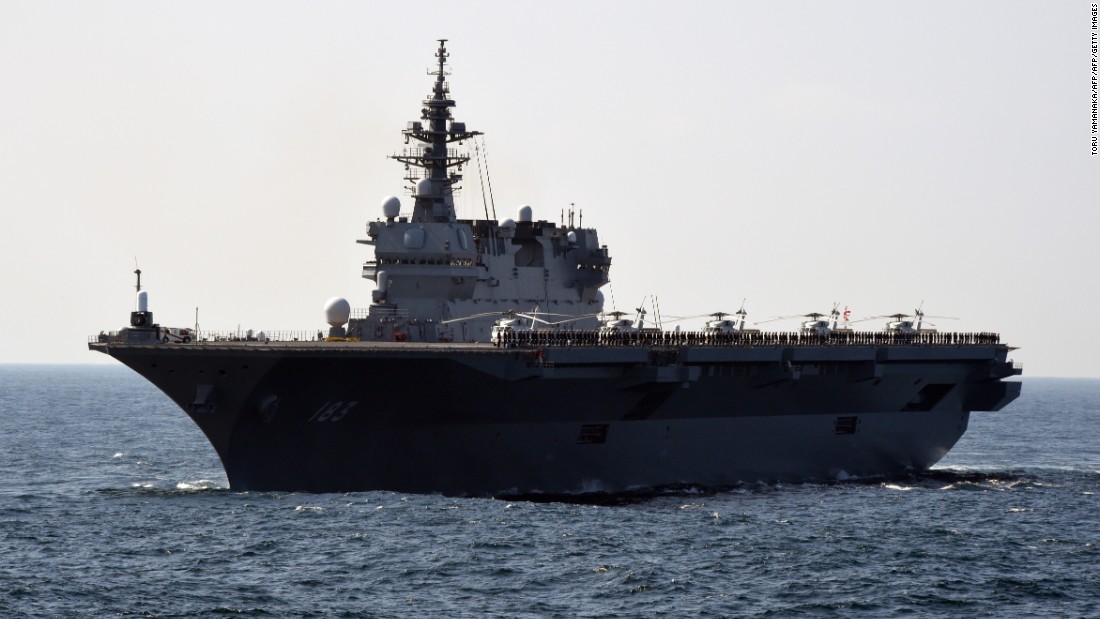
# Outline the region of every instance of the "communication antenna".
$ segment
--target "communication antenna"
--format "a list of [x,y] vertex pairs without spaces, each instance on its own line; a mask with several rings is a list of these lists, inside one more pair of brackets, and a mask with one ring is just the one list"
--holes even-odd
[[492,211],[493,219],[497,221],[497,214],[495,208],[495,200],[492,192],[489,168],[487,146],[483,133],[481,136],[481,148],[484,152],[485,172],[485,179],[488,187],[490,204]]
[[138,263],[135,255],[135,267],[136,283],[135,287],[136,291],[135,300],[135,309],[138,311],[143,311],[141,304],[141,271],[138,267]]
[[479,179],[481,187],[482,197],[486,220],[489,220],[489,204],[486,195],[485,188],[486,190],[485,174],[482,167],[480,149],[477,140],[474,140],[475,155],[478,167]]

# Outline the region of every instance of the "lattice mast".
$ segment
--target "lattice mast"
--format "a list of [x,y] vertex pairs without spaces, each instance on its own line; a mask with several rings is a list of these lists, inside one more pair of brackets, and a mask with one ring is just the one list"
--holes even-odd
[[445,78],[449,73],[445,67],[449,54],[445,47],[446,39],[439,39],[439,47],[436,53],[437,65],[427,73],[436,77],[430,97],[423,102],[421,121],[411,121],[403,132],[406,145],[415,140],[418,144],[390,157],[403,163],[408,173],[405,178],[413,184],[411,188],[415,201],[412,222],[455,222],[453,194],[462,178],[461,167],[469,161],[469,157],[448,148],[448,144],[466,140],[482,133],[474,131],[466,131],[465,123],[452,120],[450,109],[456,105],[450,97],[450,87]]

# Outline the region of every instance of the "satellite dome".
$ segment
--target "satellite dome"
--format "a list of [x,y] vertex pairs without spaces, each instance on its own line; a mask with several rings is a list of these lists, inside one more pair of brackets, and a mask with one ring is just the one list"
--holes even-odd
[[334,297],[327,301],[324,309],[326,317],[326,322],[333,327],[339,327],[348,322],[351,310],[350,304],[346,299],[339,297]]
[[429,197],[433,195],[433,184],[431,179],[424,178],[417,182],[415,193],[416,197]]
[[400,212],[400,200],[395,196],[388,196],[383,200],[382,207],[383,213],[386,218],[392,220],[398,216]]
[[518,210],[517,220],[520,222],[531,222],[533,215],[533,208],[529,205],[522,205]]
[[499,224],[499,228],[511,229],[515,229],[516,225],[516,222],[510,218],[502,220]]

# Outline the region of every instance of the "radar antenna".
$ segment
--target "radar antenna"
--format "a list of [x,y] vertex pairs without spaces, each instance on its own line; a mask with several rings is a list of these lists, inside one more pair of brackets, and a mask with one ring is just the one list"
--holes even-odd
[[[458,154],[446,146],[453,142],[460,142],[482,134],[475,131],[467,131],[464,123],[453,120],[450,109],[457,104],[450,97],[450,87],[446,80],[448,74],[446,63],[449,53],[445,46],[447,39],[439,39],[439,47],[436,52],[437,64],[427,73],[436,77],[429,98],[423,100],[421,121],[410,121],[403,133],[407,145],[412,139],[417,143],[390,157],[404,164],[408,173],[405,179],[414,184],[411,188],[415,201],[412,219],[417,222],[452,222],[456,220],[454,208],[453,194],[462,178],[461,169],[469,160],[469,156]],[[413,171],[412,167],[421,168],[420,172]]]

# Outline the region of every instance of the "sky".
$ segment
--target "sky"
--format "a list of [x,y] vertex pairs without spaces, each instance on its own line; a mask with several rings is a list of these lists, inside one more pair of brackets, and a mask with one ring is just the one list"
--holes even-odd
[[[449,38],[455,118],[484,133],[493,196],[500,219],[529,203],[538,219],[555,220],[573,203],[613,255],[608,307],[629,310],[653,295],[667,316],[747,309],[751,321],[849,306],[853,319],[923,308],[940,329],[999,332],[1028,376],[1100,377],[1097,330],[1100,304],[1100,158],[1094,151],[1090,2],[436,2],[295,2],[73,2],[0,0],[0,323],[7,335],[0,363],[115,363],[85,346],[89,335],[126,326],[133,303],[135,262],[158,323],[174,325],[214,329],[316,330],[324,327],[323,303],[335,295],[366,308],[374,284],[360,277],[371,248],[357,243],[389,194],[403,196],[402,166],[385,157],[400,150],[405,122],[418,119],[438,38]],[[481,217],[484,211],[476,171],[468,168],[458,216]],[[768,328],[798,328],[794,320]]]

